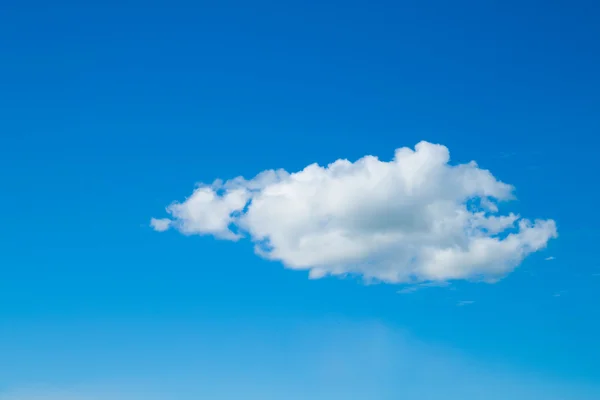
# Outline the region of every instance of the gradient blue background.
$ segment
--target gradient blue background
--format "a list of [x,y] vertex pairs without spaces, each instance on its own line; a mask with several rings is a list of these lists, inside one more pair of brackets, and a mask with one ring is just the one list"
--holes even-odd
[[[600,263],[598,259],[598,134],[600,126],[600,3],[592,1],[256,1],[250,2],[20,1],[0,3],[0,286],[0,393],[41,385],[51,391],[82,387],[98,394],[98,387],[143,387],[167,398],[290,398],[306,389],[305,398],[388,398],[468,399],[497,398],[593,399],[600,393]],[[399,296],[397,286],[365,286],[353,280],[326,279],[317,281],[254,256],[250,242],[222,242],[206,237],[184,237],[173,232],[157,235],[147,224],[172,201],[190,195],[195,182],[252,175],[269,168],[299,169],[313,162],[325,163],[372,154],[388,160],[396,147],[412,146],[422,139],[449,146],[453,162],[475,161],[518,189],[514,210],[525,216],[556,219],[560,237],[501,282],[493,285],[466,283]],[[312,375],[324,354],[355,370]],[[377,343],[380,330],[392,338],[382,351],[367,354],[374,367],[364,370],[364,343]],[[520,385],[522,376],[535,376],[535,384]],[[484,392],[464,390],[479,381]],[[352,387],[360,381],[380,392]],[[447,353],[440,362],[429,359]],[[381,363],[382,353],[393,363]],[[475,302],[458,308],[459,301]]]

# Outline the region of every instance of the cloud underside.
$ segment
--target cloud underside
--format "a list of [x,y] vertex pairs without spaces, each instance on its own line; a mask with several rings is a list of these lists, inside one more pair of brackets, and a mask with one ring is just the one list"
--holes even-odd
[[558,237],[554,220],[528,220],[513,213],[499,214],[498,203],[514,199],[513,187],[497,180],[489,171],[479,168],[475,162],[457,165],[449,165],[449,150],[444,146],[421,141],[413,148],[399,148],[389,163],[367,155],[355,162],[339,159],[325,167],[312,164],[292,174],[284,170],[266,170],[249,180],[240,177],[226,181],[217,180],[211,185],[200,184],[185,201],[172,203],[167,209],[170,218],[152,219],[151,224],[157,232],[173,228],[186,235],[199,234],[235,241],[245,237],[253,240],[258,256],[279,261],[288,268],[309,271],[312,279],[328,275],[359,275],[366,279],[395,283],[436,282],[459,279],[476,279],[494,281],[513,271],[528,255],[545,247],[551,238]]

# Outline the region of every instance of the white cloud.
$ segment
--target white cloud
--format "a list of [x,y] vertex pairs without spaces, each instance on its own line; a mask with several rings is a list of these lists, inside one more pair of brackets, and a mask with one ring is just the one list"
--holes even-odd
[[225,182],[218,180],[211,185],[201,185],[184,202],[175,202],[166,209],[172,220],[153,220],[153,226],[159,231],[172,227],[185,234],[208,234],[223,239],[236,240],[247,235],[256,243],[255,252],[266,259],[280,261],[288,268],[309,271],[312,279],[328,275],[357,274],[368,280],[373,279],[393,283],[439,281],[458,279],[480,279],[494,281],[511,272],[529,254],[545,248],[549,239],[558,237],[554,220],[529,220],[512,213],[499,216],[497,202],[512,200],[514,187],[497,180],[489,171],[479,168],[475,162],[450,166],[448,148],[422,141],[414,148],[398,148],[392,161],[384,162],[373,156],[366,156],[355,162],[340,159],[324,167],[312,164],[293,174],[280,169],[265,171],[250,180],[239,177]]
[[463,306],[470,305],[475,303],[474,301],[466,300],[462,301],[459,301],[457,304],[457,305],[462,307]]
[[550,256],[544,259],[547,261],[551,261],[555,259],[555,258],[554,256]]
[[167,218],[160,219],[152,218],[150,222],[151,227],[155,229],[157,231],[162,232],[167,230],[170,228],[171,220]]

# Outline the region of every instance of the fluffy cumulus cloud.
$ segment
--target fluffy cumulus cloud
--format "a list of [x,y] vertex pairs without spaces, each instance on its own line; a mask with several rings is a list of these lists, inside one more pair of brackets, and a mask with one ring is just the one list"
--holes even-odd
[[436,282],[458,279],[479,279],[491,281],[501,278],[518,266],[526,256],[545,247],[550,239],[557,237],[556,223],[550,219],[532,221],[513,213],[500,214],[498,203],[514,199],[514,187],[496,179],[490,171],[479,168],[475,162],[456,165],[450,164],[449,150],[441,145],[421,141],[413,148],[399,148],[391,161],[382,161],[373,156],[366,156],[355,162],[340,159],[324,167],[312,163],[299,172],[290,173],[284,170],[267,170],[248,180],[240,177],[227,181],[216,180],[212,185],[199,185],[185,201],[172,203],[167,209],[170,218],[152,219],[151,225],[159,232],[172,228],[184,234],[212,235],[220,239],[235,240],[246,237],[254,241],[257,254],[267,259],[280,261],[289,269],[308,270],[313,278],[329,275],[359,275],[366,279],[395,283]]

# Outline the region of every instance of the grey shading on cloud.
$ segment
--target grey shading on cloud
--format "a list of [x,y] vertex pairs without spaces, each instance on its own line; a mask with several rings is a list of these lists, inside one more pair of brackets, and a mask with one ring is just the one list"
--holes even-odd
[[168,218],[152,218],[151,224],[157,232],[173,228],[185,235],[211,235],[219,239],[235,241],[247,237],[255,243],[255,253],[266,259],[281,262],[286,268],[308,271],[310,277],[357,275],[367,280],[413,284],[467,279],[495,282],[513,271],[528,255],[546,248],[549,240],[558,236],[555,220],[549,219],[530,220],[514,213],[501,214],[497,204],[515,199],[514,187],[498,180],[490,171],[480,168],[474,160],[465,164],[451,165],[449,149],[441,145],[421,141],[413,148],[397,148],[391,161],[382,161],[373,156],[366,156],[354,162],[342,159],[325,166],[310,164],[300,171],[266,170],[249,180],[240,177],[226,181],[218,179],[211,184],[200,184],[188,198],[167,207]]

